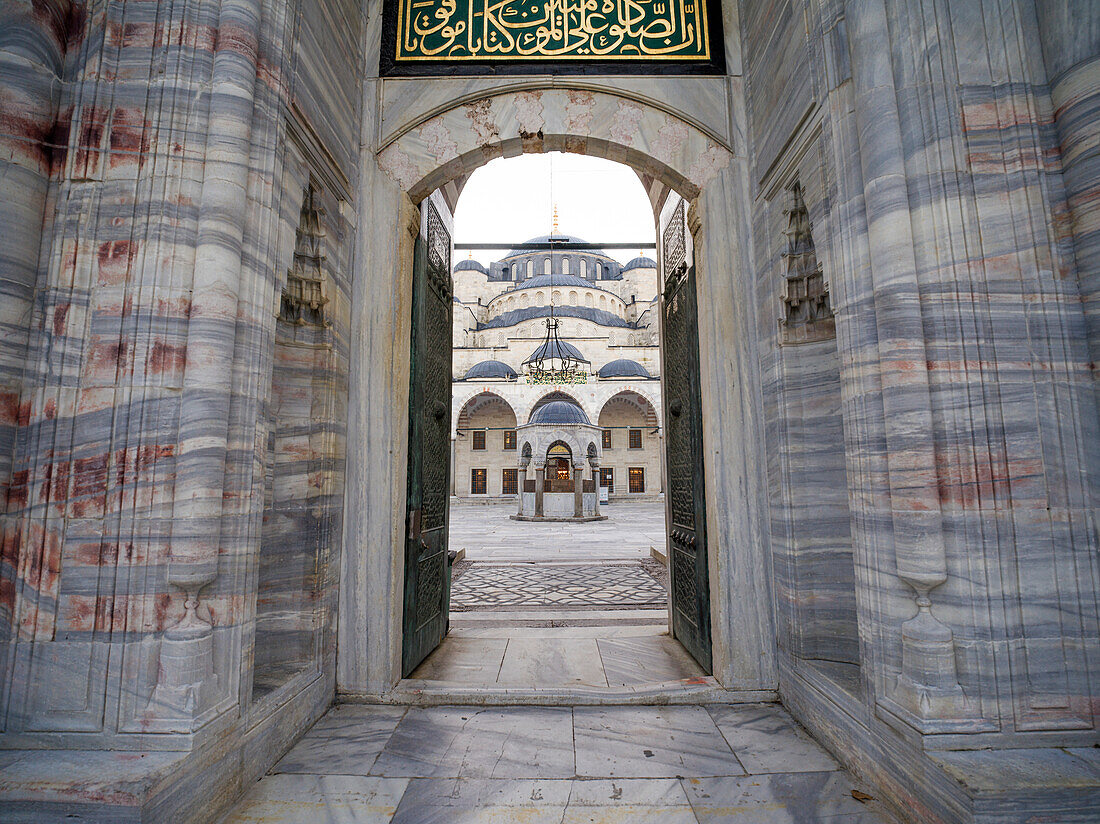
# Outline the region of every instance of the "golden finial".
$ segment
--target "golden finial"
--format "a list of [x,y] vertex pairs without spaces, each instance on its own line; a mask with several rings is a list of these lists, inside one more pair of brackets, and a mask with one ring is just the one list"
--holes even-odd
[[555,203],[553,210],[553,228],[552,230],[553,234],[558,234],[559,228],[559,224],[558,209]]

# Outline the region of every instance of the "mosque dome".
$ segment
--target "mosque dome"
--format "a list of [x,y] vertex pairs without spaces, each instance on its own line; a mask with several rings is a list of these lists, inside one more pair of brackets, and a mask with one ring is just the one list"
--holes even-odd
[[498,360],[484,360],[471,367],[465,375],[464,380],[505,379],[513,379],[518,377],[518,373],[508,365]]
[[538,407],[531,415],[529,423],[534,424],[590,424],[589,419],[581,407],[574,403],[563,400],[555,400]]
[[636,361],[628,359],[617,359],[606,364],[597,371],[600,379],[611,378],[637,378],[648,379],[652,377],[644,367]]
[[638,268],[653,269],[657,269],[657,263],[652,259],[644,256],[640,256],[631,260],[624,266],[622,271],[627,271]]
[[561,287],[602,288],[589,281],[578,276],[563,274],[541,274],[527,279],[514,286],[514,290],[538,288]]
[[456,273],[462,271],[476,271],[484,274],[488,274],[488,272],[484,266],[478,261],[471,259],[461,260],[455,267],[453,271]]
[[539,346],[523,364],[529,363],[538,359],[547,359],[554,358],[563,359],[570,358],[585,363],[590,363],[575,346],[565,341],[554,339]]
[[[523,243],[528,244],[543,243],[566,244],[584,244],[588,242],[578,237],[554,233],[550,235],[545,235],[532,238]],[[524,255],[538,254],[553,250],[512,249],[504,257],[509,258]],[[606,252],[601,249],[584,250],[584,253],[607,257]]]

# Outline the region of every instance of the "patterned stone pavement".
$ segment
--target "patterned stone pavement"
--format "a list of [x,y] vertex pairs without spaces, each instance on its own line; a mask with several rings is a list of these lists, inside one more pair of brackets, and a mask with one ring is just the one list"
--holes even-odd
[[456,824],[463,822],[546,824],[795,824],[886,824],[892,820],[777,704],[746,705],[607,707],[411,707],[339,705],[330,710],[238,804],[223,824],[289,824],[316,820],[340,824]]
[[504,611],[545,608],[559,610],[590,609],[664,609],[667,601],[665,589],[661,582],[640,563],[635,561],[584,565],[553,563],[515,563],[507,564],[474,562],[454,577],[451,593],[451,609],[455,612],[482,610]]

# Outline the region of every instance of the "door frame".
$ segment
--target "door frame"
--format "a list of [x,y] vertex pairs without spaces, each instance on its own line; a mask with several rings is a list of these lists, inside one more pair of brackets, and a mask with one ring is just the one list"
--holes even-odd
[[[353,348],[348,445],[348,500],[342,572],[337,675],[338,691],[348,696],[385,694],[399,681],[403,579],[408,362],[412,245],[402,237],[420,220],[414,201],[441,186],[456,198],[465,176],[494,157],[538,150],[597,154],[634,167],[646,180],[656,209],[667,190],[676,190],[690,202],[689,231],[697,238],[696,263],[706,488],[714,677],[749,701],[774,699],[778,681],[773,614],[761,381],[749,219],[749,170],[745,157],[726,154],[727,163],[696,186],[689,177],[701,158],[661,159],[624,144],[578,140],[559,124],[545,123],[538,147],[520,133],[520,124],[496,123],[493,152],[481,141],[477,151],[446,160],[417,162],[421,134],[446,131],[458,141],[460,127],[473,129],[475,142],[485,133],[461,101],[404,131],[363,165],[357,277],[353,297]],[[638,145],[653,145],[670,121],[689,134],[683,143],[713,154],[715,142],[688,120],[677,120],[666,106],[651,113],[644,104],[617,91],[600,94],[641,111]],[[509,91],[493,97],[505,107],[523,92]],[[426,128],[427,119],[446,121],[441,128]]]

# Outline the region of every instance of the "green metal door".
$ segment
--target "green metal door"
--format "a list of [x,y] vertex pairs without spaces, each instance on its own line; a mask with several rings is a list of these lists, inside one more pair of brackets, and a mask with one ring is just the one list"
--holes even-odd
[[667,523],[672,632],[707,673],[712,672],[709,584],[707,557],[698,327],[695,267],[687,258],[685,207],[682,201],[673,214],[662,238],[664,285],[662,305],[662,328],[668,512]]
[[440,642],[446,632],[449,597],[448,518],[450,447],[452,299],[450,268],[451,237],[434,204],[429,199],[424,202],[426,230],[416,240],[414,261],[407,504],[402,674],[407,677]]

